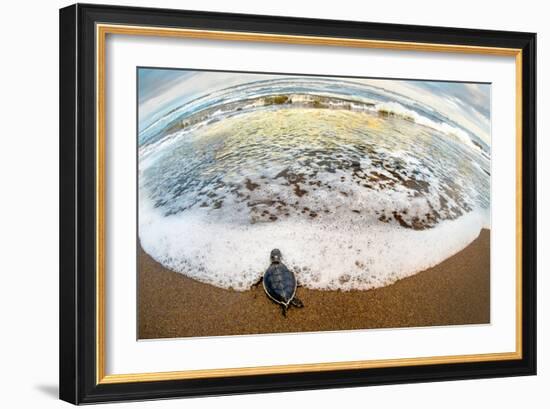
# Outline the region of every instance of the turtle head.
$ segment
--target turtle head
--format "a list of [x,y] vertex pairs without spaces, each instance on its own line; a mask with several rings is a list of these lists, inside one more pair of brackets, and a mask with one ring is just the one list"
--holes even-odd
[[282,255],[280,250],[278,249],[273,249],[271,252],[270,257],[271,263],[280,263],[282,258]]

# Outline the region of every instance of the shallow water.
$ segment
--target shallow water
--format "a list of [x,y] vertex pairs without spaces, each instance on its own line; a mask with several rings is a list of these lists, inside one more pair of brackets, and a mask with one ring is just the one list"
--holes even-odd
[[368,90],[370,99],[350,100],[349,94],[315,95],[293,92],[259,95],[256,89],[240,99],[219,101],[191,111],[142,138],[139,154],[139,234],[143,249],[163,265],[201,281],[222,287],[244,290],[250,287],[267,268],[270,249],[277,247],[282,250],[285,263],[295,271],[300,283],[310,288],[347,290],[380,287],[439,263],[468,245],[489,222],[490,186],[490,153],[488,147],[462,130],[398,104],[376,99],[373,90]]

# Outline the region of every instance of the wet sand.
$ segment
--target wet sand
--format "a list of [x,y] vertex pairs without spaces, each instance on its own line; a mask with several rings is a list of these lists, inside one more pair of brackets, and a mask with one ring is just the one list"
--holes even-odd
[[281,309],[267,298],[261,285],[250,291],[242,292],[221,289],[210,285],[201,283],[165,268],[139,248],[138,304],[138,338],[143,339],[180,337],[337,330],[433,326],[490,323],[490,230],[482,230],[480,236],[465,249],[436,266],[387,287],[366,291],[321,291],[298,288],[297,295],[305,305],[303,309],[291,308],[286,318],[282,316]]

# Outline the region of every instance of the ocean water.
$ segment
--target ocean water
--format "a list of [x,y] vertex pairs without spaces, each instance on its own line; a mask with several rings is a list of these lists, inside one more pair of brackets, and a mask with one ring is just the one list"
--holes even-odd
[[490,147],[480,139],[432,108],[377,88],[345,81],[300,78],[293,80],[258,81],[202,96],[169,113],[139,134],[139,237],[143,249],[162,265],[205,283],[241,291],[249,289],[268,267],[270,250],[278,247],[282,252],[285,264],[295,271],[299,283],[308,288],[328,290],[363,290],[384,286],[437,264],[466,247],[490,221]]

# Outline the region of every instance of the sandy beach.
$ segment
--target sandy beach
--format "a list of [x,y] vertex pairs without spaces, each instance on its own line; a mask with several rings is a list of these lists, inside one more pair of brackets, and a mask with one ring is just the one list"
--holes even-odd
[[306,306],[301,309],[291,308],[286,318],[282,316],[280,308],[267,298],[261,285],[251,291],[239,292],[219,288],[193,280],[163,267],[139,248],[138,295],[138,335],[140,339],[268,333],[285,333],[311,331],[432,326],[490,323],[490,230],[482,230],[479,237],[466,248],[438,265],[387,287],[366,291],[320,291],[298,288],[297,295]]

